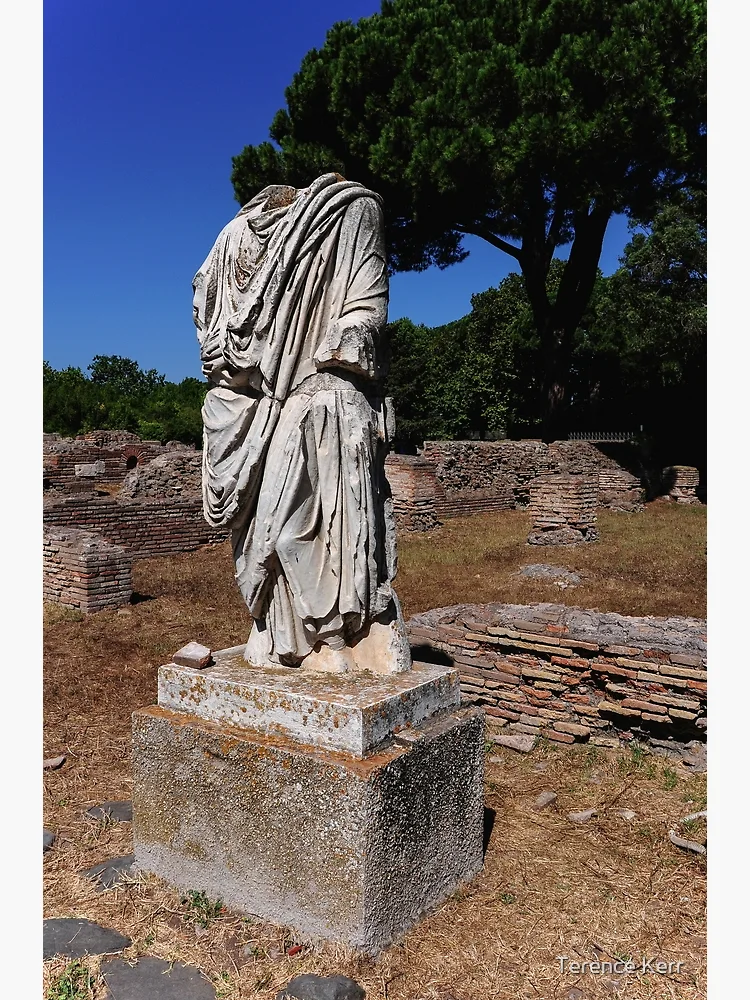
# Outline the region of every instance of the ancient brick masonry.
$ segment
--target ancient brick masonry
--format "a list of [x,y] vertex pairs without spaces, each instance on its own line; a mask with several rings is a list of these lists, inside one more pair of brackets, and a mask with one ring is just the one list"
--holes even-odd
[[75,529],[45,529],[43,543],[43,595],[45,600],[89,612],[118,607],[129,603],[132,591],[131,578],[131,558],[122,547],[110,544],[96,534]]
[[415,658],[453,663],[460,671],[463,702],[483,706],[491,726],[504,732],[541,736],[560,743],[586,742],[610,744],[614,738],[685,742],[706,739],[706,622],[690,618],[636,618],[547,604],[525,606],[494,604],[456,606],[428,611],[410,618],[408,628]]
[[45,434],[43,445],[43,473],[45,490],[67,493],[90,489],[96,483],[121,483],[130,470],[149,461],[158,455],[177,450],[194,452],[194,449],[176,442],[170,442],[164,445],[157,441],[146,441],[127,431],[94,431],[74,438],[64,438],[56,434]]
[[696,492],[699,485],[700,476],[697,468],[685,466],[672,466],[663,469],[663,484],[664,492],[679,503],[695,505],[701,502]]
[[532,519],[532,528],[528,537],[529,544],[540,545],[569,545],[599,540],[596,519],[598,483],[594,477],[561,475],[540,476],[530,484],[530,501],[529,508]]
[[204,519],[200,498],[192,497],[124,501],[103,497],[68,497],[44,504],[43,520],[46,525],[59,527],[74,526],[96,532],[114,544],[123,546],[132,558],[140,558],[174,554],[194,550],[205,544],[224,541],[229,535],[228,530],[211,528]]
[[228,530],[211,528],[203,517],[201,493],[201,453],[193,449],[175,448],[158,455],[144,465],[137,465],[125,475],[122,487],[116,497],[80,493],[61,498],[50,492],[45,500],[43,520],[47,525],[80,527],[96,532],[113,543],[124,547],[132,558],[167,555],[194,550],[204,544],[224,541],[229,535]]
[[417,456],[391,454],[386,457],[385,467],[386,475],[392,491],[393,507],[398,529],[405,531],[424,531],[436,527],[439,523],[436,508],[438,498],[443,492],[436,479],[432,464]]
[[391,484],[397,523],[401,530],[427,530],[448,518],[460,515],[528,507],[530,483],[541,475],[558,474],[593,476],[598,485],[597,502],[599,506],[621,511],[640,511],[643,507],[643,488],[639,479],[598,448],[587,442],[565,441],[548,444],[535,440],[507,441],[494,442],[472,441],[426,441],[420,456],[389,455],[385,470]]
[[[504,440],[495,442],[471,441],[426,441],[420,455],[434,465],[437,480],[449,498],[460,493],[464,502],[470,502],[471,493],[502,496],[510,489],[514,506],[523,508],[529,503],[529,485],[532,480],[543,474],[567,474],[599,477],[599,505],[621,510],[639,510],[642,506],[643,491],[639,479],[627,470],[614,458],[599,447],[585,441],[559,441],[548,444],[538,440]],[[622,460],[634,461],[634,456],[629,445],[613,447]]]

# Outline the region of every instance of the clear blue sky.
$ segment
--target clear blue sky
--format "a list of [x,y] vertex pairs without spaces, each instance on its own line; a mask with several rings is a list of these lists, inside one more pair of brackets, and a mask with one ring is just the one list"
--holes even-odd
[[[191,280],[221,228],[237,210],[230,181],[231,158],[244,147],[267,139],[271,118],[284,103],[283,93],[307,50],[323,44],[327,30],[335,21],[365,17],[380,9],[379,0],[278,0],[261,3],[216,0],[211,5],[190,0],[134,0],[112,4],[101,0],[46,0],[44,14],[44,358],[57,368],[74,365],[85,369],[94,354],[119,354],[133,358],[146,368],[155,368],[174,381],[201,374],[191,308]],[[516,264],[510,257],[472,237],[468,261],[447,269],[397,275],[391,281],[390,319],[406,316],[433,326],[468,313],[471,294],[497,284]],[[613,270],[628,238],[625,218],[611,222],[600,266],[606,274]]]

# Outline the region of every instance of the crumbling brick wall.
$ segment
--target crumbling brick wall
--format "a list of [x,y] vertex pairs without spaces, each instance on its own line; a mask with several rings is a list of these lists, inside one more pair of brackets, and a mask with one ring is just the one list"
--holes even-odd
[[134,558],[168,555],[195,550],[205,544],[221,542],[230,536],[228,530],[212,528],[204,519],[200,497],[170,498],[151,498],[121,501],[111,497],[66,497],[45,502],[43,516],[44,524],[56,527],[77,527],[96,532],[114,544],[122,546]]
[[671,466],[664,469],[662,475],[662,491],[672,499],[681,504],[698,505],[701,501],[697,493],[700,483],[700,475],[697,468],[685,466]]
[[152,460],[159,455],[174,451],[185,451],[196,454],[195,449],[177,442],[170,442],[164,445],[157,441],[143,440],[136,435],[125,431],[95,431],[73,438],[64,438],[56,434],[45,434],[43,441],[43,481],[45,491],[67,494],[89,490],[98,483],[114,484],[122,483],[129,471]]
[[45,528],[43,535],[43,595],[46,600],[89,613],[107,608],[115,608],[129,603],[132,591],[131,576],[131,558],[122,547],[111,544],[96,534],[76,529]]
[[405,531],[423,531],[436,527],[439,523],[436,508],[443,491],[435,476],[434,468],[431,463],[416,456],[391,454],[386,457],[385,468],[386,476],[391,488],[394,513],[398,530]]
[[117,496],[119,500],[144,500],[148,498],[169,498],[186,497],[200,498],[202,491],[202,453],[191,449],[181,449],[162,454],[128,472]]
[[692,618],[629,617],[550,604],[518,605],[489,604],[456,606],[428,611],[412,617],[407,624],[415,658],[454,664],[460,672],[463,701],[484,707],[490,727],[510,733],[541,736],[560,743],[587,742],[605,744],[635,736],[655,744],[679,744],[705,739],[707,719],[706,621]]
[[539,440],[499,441],[425,441],[421,456],[433,464],[437,480],[444,490],[446,498],[461,497],[461,510],[471,503],[472,492],[486,501],[493,495],[503,499],[509,492],[516,507],[526,507],[529,502],[529,483],[540,475],[551,474],[583,475],[600,477],[598,505],[621,510],[639,510],[642,506],[643,491],[639,478],[600,448],[584,441],[560,441],[547,444]]

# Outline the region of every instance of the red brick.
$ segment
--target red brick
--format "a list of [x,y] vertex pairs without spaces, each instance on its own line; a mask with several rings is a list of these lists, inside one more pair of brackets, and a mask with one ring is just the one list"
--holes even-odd
[[575,737],[566,733],[557,732],[552,729],[541,729],[541,735],[552,741],[570,744],[575,742]]
[[603,663],[600,661],[590,661],[589,668],[592,672],[609,674],[613,676],[622,677],[629,679],[635,679],[637,676],[637,671],[628,669],[609,663]]
[[520,689],[528,695],[543,699],[552,698],[552,692],[527,685],[521,685]]
[[505,685],[517,686],[520,682],[520,677],[515,675],[497,672],[491,675],[493,680]]
[[520,714],[516,712],[511,712],[504,709],[495,708],[494,706],[486,706],[484,710],[487,715],[502,718],[513,721],[517,721],[520,717]]
[[689,667],[700,668],[703,664],[702,656],[690,654],[679,654],[671,654],[669,658],[672,663]]
[[624,708],[633,708],[640,711],[653,712],[657,712],[661,711],[666,712],[666,708],[649,701],[644,701],[632,698],[626,698],[621,703]]
[[566,733],[576,736],[586,736],[590,735],[590,727],[574,723],[561,721],[557,721],[553,723],[553,729],[559,732]]
[[551,663],[572,668],[584,670],[584,671],[589,669],[591,661],[586,659],[565,657],[555,655],[551,657]]

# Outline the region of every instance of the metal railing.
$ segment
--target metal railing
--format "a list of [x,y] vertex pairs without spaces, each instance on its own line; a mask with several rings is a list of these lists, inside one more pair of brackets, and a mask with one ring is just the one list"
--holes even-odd
[[568,435],[568,440],[575,441],[584,441],[593,443],[598,442],[624,442],[632,440],[636,437],[637,432],[633,431],[571,431]]

